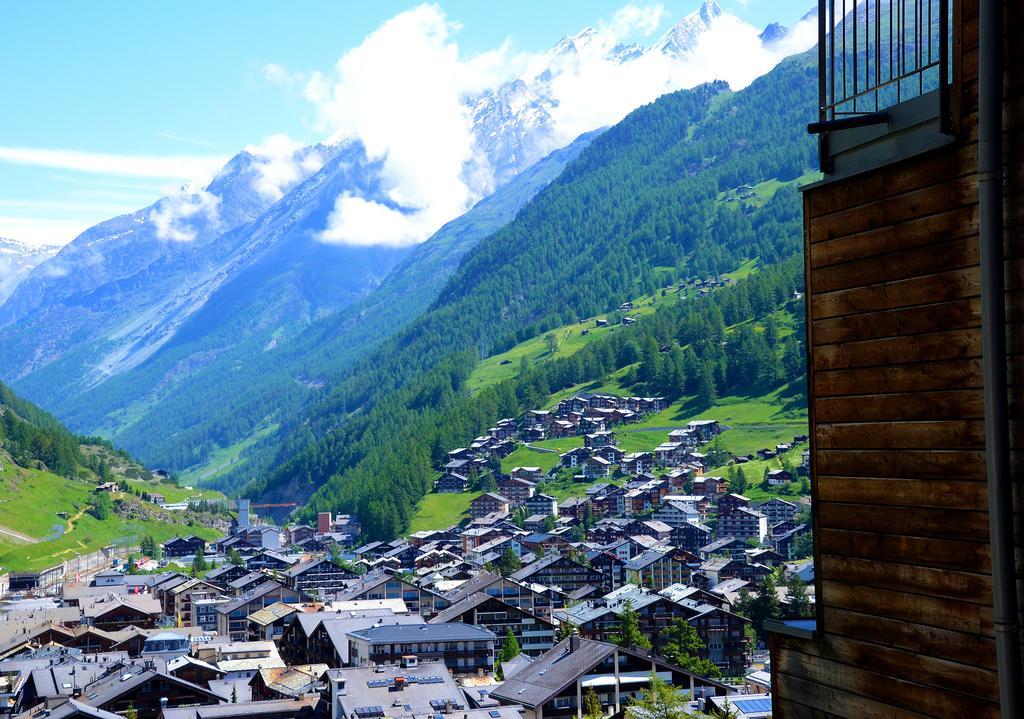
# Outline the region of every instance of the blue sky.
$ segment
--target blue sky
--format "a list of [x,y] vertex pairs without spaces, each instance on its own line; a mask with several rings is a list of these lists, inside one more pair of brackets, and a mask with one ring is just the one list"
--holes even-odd
[[[416,5],[408,2],[270,2],[259,0],[243,3],[176,2],[22,3],[7,7],[0,31],[0,88],[4,109],[0,114],[0,235],[32,242],[62,242],[96,221],[141,207],[247,145],[279,132],[306,144],[326,136],[314,108],[298,94],[267,79],[265,68],[270,62],[297,73],[329,72],[341,55],[390,18]],[[507,41],[515,52],[541,52],[564,36],[613,16],[626,0],[522,0],[500,3],[452,0],[439,2],[446,16],[462,26],[454,36],[461,57],[490,51]],[[758,28],[773,20],[789,26],[811,8],[812,0],[719,0],[724,8]],[[700,0],[661,0],[665,12],[658,34],[699,5]]]

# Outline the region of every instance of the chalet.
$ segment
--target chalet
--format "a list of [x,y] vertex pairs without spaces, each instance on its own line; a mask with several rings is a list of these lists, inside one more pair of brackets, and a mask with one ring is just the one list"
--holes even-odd
[[585,435],[584,439],[585,447],[593,449],[606,446],[613,445],[615,441],[614,433],[610,431],[597,431]]
[[633,475],[651,471],[654,467],[655,461],[654,455],[649,452],[634,452],[625,455],[622,459],[620,468],[624,474]]
[[693,477],[696,469],[692,466],[683,465],[672,469],[664,474],[660,475],[660,479],[667,481],[670,489],[673,493],[678,492],[686,492],[692,487]]
[[682,499],[669,496],[657,506],[652,516],[656,520],[660,521],[671,528],[687,523],[699,521],[700,514],[695,505]]
[[454,471],[445,471],[435,482],[434,487],[434,491],[438,493],[461,493],[469,490],[469,481],[467,476]]
[[374,600],[401,599],[410,613],[418,613],[424,617],[429,618],[437,611],[448,606],[448,600],[439,593],[419,584],[405,580],[385,570],[372,576],[368,575],[335,596],[337,601]]
[[686,553],[674,548],[663,549],[651,549],[630,559],[625,566],[626,582],[658,591],[672,584],[689,582],[691,574],[691,569],[687,561],[689,557]]
[[263,549],[263,550],[246,559],[245,562],[246,567],[252,571],[262,570],[285,571],[296,563],[296,559],[284,555],[279,552],[272,549]]
[[64,703],[48,712],[49,719],[71,719],[75,717],[90,717],[94,719],[111,719],[131,711],[140,719],[156,719],[166,709],[182,706],[194,707],[215,705],[223,701],[221,697],[205,688],[184,680],[146,663],[138,663],[123,665],[81,688],[79,696]]
[[715,499],[721,494],[725,493],[727,489],[727,483],[722,477],[710,476],[698,476],[693,479],[692,486],[693,493],[702,495],[711,499]]
[[688,522],[673,526],[669,541],[672,545],[693,554],[697,554],[700,548],[706,545],[712,538],[712,529],[698,522]]
[[642,519],[634,520],[627,528],[627,532],[631,535],[644,535],[652,537],[660,541],[667,541],[671,534],[673,528],[661,520],[653,519]]
[[588,479],[610,477],[612,464],[607,460],[599,456],[592,456],[585,461],[583,468],[583,475]]
[[653,452],[657,463],[663,466],[677,466],[683,462],[686,455],[686,446],[676,443],[669,442],[663,443],[655,448]]
[[590,550],[584,556],[591,567],[601,572],[607,579],[606,586],[614,590],[620,587],[626,583],[625,565],[627,560],[612,552],[600,550]]
[[602,458],[611,464],[616,465],[620,463],[625,455],[625,452],[619,448],[613,445],[607,445],[594,450],[594,456]]
[[569,518],[577,522],[581,522],[584,520],[588,507],[590,507],[590,502],[589,498],[583,497],[571,497],[558,504],[558,517]]
[[285,603],[307,601],[311,598],[308,594],[269,580],[239,597],[217,606],[217,630],[220,635],[235,640],[244,640],[248,634],[248,615],[277,602]]
[[798,558],[794,544],[795,540],[811,531],[811,528],[804,524],[800,524],[787,531],[772,537],[771,542],[772,546],[777,553],[789,560]]
[[694,429],[687,428],[685,429],[676,429],[669,432],[668,436],[669,442],[679,444],[686,447],[693,447],[702,443],[700,437]]
[[707,420],[695,420],[688,423],[687,428],[693,431],[702,442],[708,442],[721,433],[721,427],[718,420],[709,419]]
[[247,640],[252,642],[273,641],[279,640],[283,634],[286,627],[294,620],[294,615],[300,611],[293,606],[281,602],[277,602],[254,612],[247,617],[248,629]]
[[185,537],[176,537],[163,543],[162,547],[163,551],[163,556],[170,558],[192,557],[198,552],[205,552],[206,546],[206,542],[202,538],[192,535]]
[[750,507],[750,500],[745,496],[733,493],[729,493],[719,497],[717,507],[719,514],[727,513],[738,507]]
[[762,543],[767,538],[768,530],[768,521],[765,515],[748,507],[739,506],[729,512],[719,513],[717,529],[718,537],[733,537],[744,540],[752,539]]
[[135,594],[123,595],[110,593],[106,595],[80,598],[79,603],[82,613],[82,622],[92,627],[110,632],[133,626],[141,628],[154,628],[162,614],[162,606],[151,594]]
[[288,568],[283,574],[286,584],[293,589],[310,593],[315,592],[322,596],[345,588],[350,581],[357,578],[357,575],[337,564],[328,558],[319,558],[296,564]]
[[353,665],[400,663],[404,657],[413,655],[424,661],[442,661],[451,672],[459,674],[475,674],[479,670],[490,672],[493,668],[496,637],[493,632],[483,627],[457,623],[441,623],[437,624],[403,625],[381,624],[366,629],[349,631],[349,662]]
[[765,460],[774,458],[777,456],[777,452],[774,449],[762,448],[756,451],[758,459]]
[[523,668],[492,691],[490,696],[503,705],[522,706],[524,719],[568,719],[582,715],[583,681],[599,680],[591,684],[596,690],[603,714],[620,715],[631,696],[645,688],[651,671],[656,671],[672,685],[693,688],[695,696],[702,697],[729,693],[729,688],[724,684],[692,674],[640,651],[574,636],[560,642],[551,650]]
[[774,469],[766,471],[766,479],[769,485],[775,486],[787,483],[793,480],[793,476],[792,473],[784,469]]
[[269,575],[258,571],[250,571],[240,577],[231,581],[227,585],[227,592],[236,596],[240,596],[256,588],[268,580]]
[[527,481],[535,484],[543,480],[544,476],[544,472],[541,467],[531,466],[526,467],[517,467],[513,468],[510,474],[512,478]]
[[745,553],[749,546],[742,540],[732,537],[725,537],[700,547],[698,553],[701,558],[706,560],[717,557],[726,556],[742,561],[745,560]]
[[535,514],[547,516],[558,514],[557,501],[553,496],[538,493],[529,497],[524,501],[524,505],[530,514]]
[[536,483],[527,479],[514,476],[499,478],[497,482],[498,491],[502,497],[508,499],[512,507],[517,507],[524,506],[527,499],[529,499],[536,492]]
[[512,579],[518,582],[526,582],[554,588],[566,593],[571,593],[587,585],[591,586],[604,587],[609,583],[607,578],[599,571],[567,556],[547,556],[528,565],[511,575]]
[[798,506],[794,503],[776,497],[761,504],[756,509],[767,517],[769,528],[773,527],[784,521],[791,520],[795,517],[799,510]]
[[560,454],[560,465],[569,468],[574,468],[581,465],[591,456],[592,450],[588,447],[579,447],[570,450],[564,453]]
[[506,602],[500,598],[481,592],[475,592],[454,603],[430,619],[430,624],[445,623],[457,623],[482,627],[491,631],[496,636],[496,651],[501,651],[509,631],[514,635],[522,651],[529,656],[538,656],[551,648],[554,644],[555,628],[551,621],[535,615],[524,609]]
[[481,518],[493,514],[504,515],[508,514],[512,503],[507,498],[494,493],[488,492],[482,494],[475,498],[470,502],[469,512],[471,517],[476,518]]
[[532,426],[536,426],[547,427],[553,419],[553,415],[551,411],[545,410],[528,410],[525,414],[525,424]]
[[249,570],[242,565],[236,565],[227,563],[208,572],[205,576],[205,580],[221,589],[223,591],[228,591],[228,584],[233,581],[249,574]]
[[448,452],[447,454],[449,462],[462,460],[460,461],[471,462],[476,457],[476,453],[471,448],[458,448]]
[[297,545],[307,540],[315,538],[316,533],[316,529],[308,525],[302,524],[289,527],[285,530],[288,544],[293,545]]

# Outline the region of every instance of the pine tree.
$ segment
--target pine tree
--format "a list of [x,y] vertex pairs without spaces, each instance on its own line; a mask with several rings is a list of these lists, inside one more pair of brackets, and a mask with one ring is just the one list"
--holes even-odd
[[785,583],[790,613],[794,616],[802,618],[810,617],[812,613],[812,609],[810,601],[807,595],[806,586],[797,574],[793,573],[787,579]]
[[601,719],[605,714],[599,698],[593,686],[589,686],[584,695],[584,700],[583,713],[584,719]]
[[619,617],[619,628],[612,638],[614,643],[626,648],[640,647],[646,649],[651,649],[651,641],[640,631],[639,620],[639,614],[633,607],[631,602],[627,601],[622,613]]
[[208,568],[202,548],[197,548],[192,565],[192,572],[193,576],[199,576],[206,571]]
[[511,546],[506,546],[496,563],[496,567],[503,577],[507,577],[522,569],[522,562]]
[[521,654],[521,649],[517,639],[510,628],[507,632],[502,648],[499,654],[498,660],[499,664],[510,661]]
[[235,566],[241,566],[245,563],[239,552],[236,548],[232,547],[229,551],[227,559],[229,563]]
[[700,656],[707,648],[697,632],[689,623],[682,619],[676,619],[660,633],[663,641],[660,652],[669,661],[693,673],[703,676],[715,678],[721,676],[720,669],[709,660]]
[[101,491],[95,494],[92,506],[92,513],[95,518],[102,521],[107,519],[111,516],[113,509],[113,505],[109,492]]

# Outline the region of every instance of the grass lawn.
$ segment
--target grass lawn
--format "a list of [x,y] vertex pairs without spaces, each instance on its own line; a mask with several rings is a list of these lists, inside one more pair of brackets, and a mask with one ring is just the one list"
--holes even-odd
[[427,494],[418,504],[416,513],[411,519],[408,531],[412,533],[423,530],[431,530],[442,529],[457,524],[468,515],[470,501],[481,493],[478,492],[466,492],[462,493],[435,493]]
[[[18,467],[4,455],[0,472],[0,526],[39,541],[28,543],[0,532],[0,571],[20,571],[46,568],[72,556],[77,552],[87,553],[129,537],[152,534],[159,542],[180,534],[196,534],[208,539],[219,536],[217,532],[201,525],[192,526],[153,520],[129,521],[114,515],[103,521],[97,520],[87,511],[92,501],[94,483],[88,480],[68,479],[43,471]],[[183,489],[153,482],[127,483],[163,493],[171,500],[172,496],[185,496],[191,493]],[[59,516],[57,512],[67,512],[68,518]],[[209,491],[210,496],[224,496]]]
[[114,516],[101,522],[88,513],[84,513],[74,524],[73,530],[54,540],[27,545],[0,545],[0,566],[6,571],[23,571],[46,568],[62,560],[72,559],[76,552],[87,553],[121,540],[133,537],[137,539],[146,534],[151,534],[159,543],[178,535],[195,534],[210,540],[221,535],[216,531],[200,525],[190,526],[156,521],[130,522]]
[[514,467],[533,466],[540,467],[545,473],[559,463],[559,454],[583,445],[584,440],[582,436],[571,437],[531,443],[531,446],[554,450],[553,452],[537,452],[525,446],[520,446],[512,453],[503,459],[501,463],[501,472],[508,474]]
[[183,485],[195,485],[214,478],[224,473],[240,460],[241,453],[266,436],[276,431],[280,425],[275,423],[257,428],[251,435],[227,447],[220,448],[211,453],[205,462],[181,473],[180,480]]
[[146,482],[125,482],[131,490],[137,489],[142,492],[159,494],[163,495],[168,503],[175,503],[193,499],[221,500],[225,499],[225,495],[219,491],[194,487],[190,489],[185,486],[180,486],[170,481],[162,482]]
[[[514,377],[519,371],[521,361],[524,357],[530,365],[559,357],[571,356],[590,343],[620,329],[622,325],[616,326],[595,327],[597,318],[607,318],[608,312],[574,324],[566,325],[550,331],[557,337],[559,344],[553,354],[548,347],[543,335],[529,339],[502,353],[491,356],[478,363],[467,384],[472,393],[476,393],[486,387]],[[628,316],[637,317],[653,313],[660,304],[679,301],[674,293],[662,298],[660,292],[633,300],[634,308],[628,312]]]
[[[64,526],[65,520],[57,515],[56,511],[66,511],[72,514],[88,505],[94,484],[81,480],[69,480],[47,472],[23,468],[5,459],[0,473],[0,525],[35,539],[43,539],[55,533],[54,528]],[[11,540],[0,534],[0,545]]]

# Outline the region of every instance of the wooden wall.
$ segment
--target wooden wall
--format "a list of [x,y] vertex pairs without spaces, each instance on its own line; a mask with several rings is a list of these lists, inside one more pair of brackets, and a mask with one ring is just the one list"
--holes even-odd
[[[807,190],[804,197],[808,311],[810,400],[820,638],[813,641],[776,636],[772,651],[776,717],[966,717],[998,717],[984,451],[978,254],[977,111],[977,0],[961,2],[960,140],[954,145],[859,177]],[[1024,308],[1024,192],[1024,101],[1020,95],[1024,63],[1021,2],[1010,2],[1005,145],[1009,170],[1006,192],[1008,303],[1013,418],[1020,421]],[[1015,423],[1013,449],[1022,449]]]

